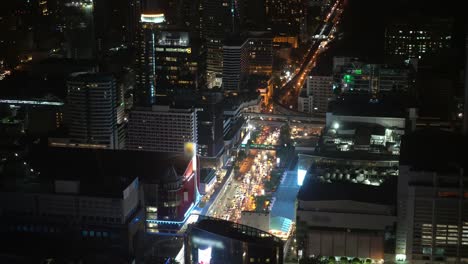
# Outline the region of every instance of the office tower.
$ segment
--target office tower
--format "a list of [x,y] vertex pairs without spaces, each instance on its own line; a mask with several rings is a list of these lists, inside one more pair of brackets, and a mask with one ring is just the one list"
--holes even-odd
[[117,125],[116,86],[114,77],[104,74],[78,73],[73,75],[67,82],[68,94],[67,92],[66,114],[65,118],[68,124],[69,131],[69,135],[71,142],[87,147],[108,148],[112,149],[119,148],[119,141]]
[[228,34],[237,30],[236,25],[238,22],[238,10],[236,5],[236,1],[222,0],[202,0],[201,6],[203,15],[202,18],[202,36],[205,41],[206,47],[206,79],[208,88],[212,88],[216,86],[220,87],[222,83],[223,61],[223,50],[224,40]]
[[249,43],[246,39],[239,37],[235,37],[226,41],[225,45],[223,47],[223,78],[222,76],[223,84],[222,86],[224,91],[229,93],[238,92],[243,89],[247,80],[249,69]]
[[219,159],[224,151],[223,128],[223,122],[224,118],[223,109],[223,97],[222,93],[216,92],[209,92],[202,94],[202,99],[197,102],[197,107],[203,109],[203,111],[198,112],[198,152],[206,165],[210,160],[214,167],[219,164]]
[[203,74],[198,66],[202,64],[199,46],[194,39],[192,39],[189,32],[173,30],[167,30],[158,32],[156,42],[155,55],[156,71],[155,69],[156,79],[156,90],[159,91],[167,90],[190,89],[195,90],[199,88],[199,84],[203,82]]
[[132,45],[135,40],[135,34],[137,31],[137,23],[140,13],[140,0],[94,0],[93,5],[94,26],[94,30],[96,38],[96,47],[98,56],[101,56],[106,53],[109,49],[118,47]]
[[313,96],[313,103],[312,112],[324,113],[327,112],[328,107],[328,103],[332,100],[333,96],[333,76],[326,76],[312,75],[307,78],[307,85],[306,83],[307,94]]
[[183,109],[171,108],[168,106],[158,105],[154,105],[150,108],[136,108],[130,112],[128,128],[128,134],[126,142],[126,148],[132,150],[141,150],[161,152],[184,153],[184,145],[189,142],[198,143],[197,132],[197,110],[192,108]]
[[65,40],[65,49],[67,58],[80,59],[89,59],[94,58],[96,45],[95,39],[94,22],[94,13],[93,15],[94,5],[92,0],[85,0],[79,1],[67,0],[62,3],[59,20],[61,20],[59,27],[63,29]]
[[466,137],[442,130],[427,129],[416,131],[403,139],[399,170],[400,174],[398,180],[398,220],[396,240],[396,260],[414,264],[427,263],[465,263],[468,258],[468,178],[466,171],[467,158],[466,151]]
[[248,36],[249,68],[249,74],[255,74],[262,75],[271,76],[272,72],[273,62],[273,51],[272,36],[270,32],[264,31],[249,31]]
[[268,23],[268,26],[272,31],[274,35],[284,34],[287,36],[299,36],[301,29],[301,25],[303,24],[305,17],[305,6],[303,0],[266,0],[266,15]]
[[447,19],[428,18],[416,16],[417,17],[396,19],[390,22],[386,29],[385,36],[385,52],[388,57],[399,59],[400,62],[412,58],[420,58],[418,59],[436,54],[442,50],[450,48],[452,45],[452,34],[453,20]]
[[240,21],[241,27],[243,30],[264,31],[267,29],[267,22],[266,11],[267,13],[266,4],[266,0],[239,0],[238,3],[239,7]]
[[149,13],[147,14],[142,14],[140,21],[140,32],[138,42],[138,53],[136,57],[136,85],[134,95],[135,106],[150,106],[156,103],[156,49],[158,33],[162,26],[165,20],[164,14],[160,13]]

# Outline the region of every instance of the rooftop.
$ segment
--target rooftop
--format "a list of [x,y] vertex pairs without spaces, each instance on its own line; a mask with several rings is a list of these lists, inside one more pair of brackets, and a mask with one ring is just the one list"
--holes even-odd
[[317,181],[312,179],[305,182],[299,191],[298,196],[298,200],[309,201],[341,200],[350,200],[359,202],[379,204],[390,205],[394,204],[396,200],[396,189],[397,177],[391,177],[380,186],[376,186],[361,184],[356,184],[344,181],[329,183]]
[[193,227],[222,236],[227,237],[241,241],[250,242],[255,242],[265,244],[271,244],[282,247],[283,242],[278,238],[264,231],[248,226],[239,224],[225,220],[207,217],[204,216],[202,220],[197,223],[193,225]]
[[377,98],[377,100],[371,100],[372,98],[370,95],[366,94],[353,95],[349,94],[341,97],[335,101],[330,102],[329,108],[329,112],[331,112],[335,115],[354,116],[362,116],[385,117],[404,118],[406,114],[404,103],[394,97],[389,97]]
[[458,167],[468,164],[467,142],[467,137],[463,135],[437,129],[425,129],[421,130],[418,130],[410,134],[403,136],[400,153],[400,165],[407,165],[417,170],[442,171],[458,170]]
[[[41,191],[50,192],[50,185],[56,180],[80,181],[80,194],[111,196],[121,195],[122,190],[128,186],[136,177],[144,181],[157,183],[173,174],[182,175],[187,167],[190,159],[182,155],[166,153],[120,150],[72,149],[62,148],[35,148],[25,157],[12,156],[4,162],[12,169],[0,171],[0,175],[3,179],[24,177],[31,181],[41,184]],[[24,171],[17,169],[23,164],[34,173],[24,175]]]

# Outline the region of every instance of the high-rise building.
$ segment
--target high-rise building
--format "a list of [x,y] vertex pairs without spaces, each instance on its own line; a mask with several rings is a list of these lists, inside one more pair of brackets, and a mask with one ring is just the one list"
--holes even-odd
[[266,13],[268,24],[268,26],[272,31],[274,35],[281,35],[285,34],[287,36],[299,36],[301,29],[305,19],[305,1],[301,0],[266,0]]
[[413,58],[418,58],[420,59],[428,55],[433,55],[441,50],[450,48],[452,45],[452,31],[453,21],[449,19],[441,19],[417,17],[417,18],[393,20],[386,28],[385,37],[385,53],[390,57],[400,58],[401,61]]
[[223,47],[223,78],[222,76],[223,83],[222,87],[225,92],[239,92],[244,86],[247,80],[247,76],[249,71],[249,43],[247,40],[239,37],[232,39],[228,40]]
[[155,61],[156,67],[155,71],[156,77],[156,91],[166,90],[189,89],[197,90],[202,82],[204,73],[202,71],[202,63],[199,47],[191,37],[189,32],[183,31],[162,31],[157,34],[155,53]]
[[396,260],[408,263],[466,263],[468,259],[468,177],[465,170],[468,163],[466,152],[466,138],[449,132],[433,130],[420,130],[403,138],[398,181],[398,221],[396,239]]
[[203,0],[201,4],[203,16],[202,17],[202,37],[205,41],[206,45],[206,79],[208,88],[216,87],[221,87],[222,83],[223,63],[223,50],[224,40],[228,34],[237,30],[236,27],[239,19],[238,12],[237,1],[219,0]]
[[198,113],[198,152],[203,160],[204,164],[211,163],[213,167],[219,165],[219,159],[224,151],[223,128],[223,122],[224,118],[223,109],[223,97],[221,93],[210,92],[202,94],[202,99],[197,102],[197,106],[204,110],[199,112]]
[[130,112],[128,130],[128,134],[126,142],[126,148],[132,150],[141,150],[161,152],[184,153],[184,147],[186,143],[198,143],[197,126],[197,109],[190,108],[188,109],[176,109],[161,105],[154,105],[150,108],[136,108]]
[[67,82],[68,91],[67,98],[65,119],[68,124],[70,143],[75,143],[83,147],[87,147],[108,148],[113,149],[120,148],[119,140],[118,125],[116,90],[115,77],[105,74],[78,73],[73,75]]
[[264,31],[249,31],[248,36],[249,68],[249,74],[256,74],[269,76],[272,74],[273,60],[273,51],[272,36],[270,32]]
[[142,14],[140,22],[140,33],[138,41],[138,53],[136,57],[136,85],[134,95],[135,106],[150,106],[156,103],[156,49],[158,33],[165,20],[164,14],[160,13],[152,13],[150,14]]
[[267,13],[266,4],[266,0],[238,0],[240,19],[241,28],[246,30],[263,31],[267,29],[267,22],[266,11]]
[[65,41],[65,49],[67,58],[80,59],[90,59],[95,56],[96,48],[96,41],[94,29],[94,5],[92,0],[87,0],[77,1],[67,0],[62,2],[59,27],[63,29]]

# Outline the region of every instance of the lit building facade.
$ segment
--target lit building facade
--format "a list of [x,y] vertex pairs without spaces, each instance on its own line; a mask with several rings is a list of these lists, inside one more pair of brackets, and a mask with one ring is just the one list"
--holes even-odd
[[387,26],[385,36],[385,52],[388,56],[401,58],[405,60],[412,58],[421,58],[427,55],[432,55],[443,49],[449,49],[452,45],[452,29],[453,21],[448,19],[432,19],[423,19],[418,21],[412,20],[398,21],[394,21]]
[[410,72],[408,68],[395,67],[381,64],[365,64],[360,62],[353,61],[337,67],[333,77],[334,79],[333,89],[340,88],[342,92],[353,91],[362,91],[369,92],[373,94],[377,94],[380,92],[385,92],[398,90],[401,91],[407,91],[410,86]]
[[184,144],[188,142],[198,143],[197,128],[197,109],[175,109],[165,106],[154,105],[152,108],[138,108],[131,111],[129,116],[128,133],[126,143],[126,148],[132,150],[141,150],[161,152],[184,153]]
[[177,31],[160,31],[157,36],[155,52],[155,57],[156,91],[166,90],[189,89],[198,89],[199,85],[203,78],[203,75],[199,69],[199,65],[200,61],[198,48],[191,43],[189,32]]
[[249,32],[248,44],[249,60],[249,74],[258,74],[262,75],[271,76],[272,72],[273,60],[273,48],[272,37],[269,32]]
[[269,27],[275,35],[279,35],[281,33],[286,34],[286,36],[299,36],[305,19],[305,1],[301,0],[266,0],[265,4],[266,6],[266,15]]
[[138,53],[136,57],[136,85],[134,95],[135,106],[150,106],[156,103],[156,50],[158,33],[165,20],[164,14],[142,14],[140,21],[140,34],[138,40]]
[[326,113],[328,108],[328,103],[332,100],[334,96],[333,91],[333,76],[323,76],[313,75],[308,77],[306,85],[307,89],[307,94],[313,96],[313,112]]
[[203,10],[202,23],[202,35],[205,41],[206,47],[206,79],[208,88],[221,87],[222,83],[223,63],[223,50],[224,40],[228,33],[235,31],[239,19],[238,8],[235,1],[221,0],[203,0],[201,6]]

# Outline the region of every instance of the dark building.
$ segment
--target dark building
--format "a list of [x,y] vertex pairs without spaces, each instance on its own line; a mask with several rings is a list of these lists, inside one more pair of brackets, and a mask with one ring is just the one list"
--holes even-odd
[[268,233],[255,228],[215,218],[203,217],[199,222],[189,226],[185,240],[185,263],[269,263],[278,264],[283,263],[283,242],[278,238]]
[[249,30],[259,31],[263,31],[267,29],[267,22],[266,11],[267,13],[266,4],[267,0],[239,0],[238,3],[240,9],[239,13],[240,15],[240,21],[242,29]]
[[403,137],[398,182],[398,220],[396,240],[396,260],[419,264],[428,262],[451,263],[465,263],[468,258],[468,176],[465,169],[468,163],[466,151],[467,145],[466,136],[436,129],[423,129]]
[[453,19],[440,19],[429,17],[414,16],[410,18],[402,18],[393,20],[387,25],[385,35],[385,54],[391,58],[397,58],[402,62],[407,59],[416,58],[420,59],[424,57],[436,54],[442,50],[452,47],[453,23]]
[[198,105],[203,111],[198,112],[198,153],[203,157],[207,159],[218,159],[222,154],[224,149],[223,132],[223,101],[221,93],[204,93]]
[[25,157],[14,155],[2,160],[0,202],[1,226],[0,231],[3,238],[9,241],[8,247],[2,247],[2,252],[25,257],[28,263],[38,262],[42,258],[53,258],[60,262],[76,261],[81,260],[92,263],[99,263],[104,259],[116,262],[127,262],[134,258],[136,238],[136,233],[143,228],[144,216],[140,199],[140,177],[149,173],[143,163],[133,169],[125,165],[130,153],[120,152],[51,148],[46,150],[33,148]]

